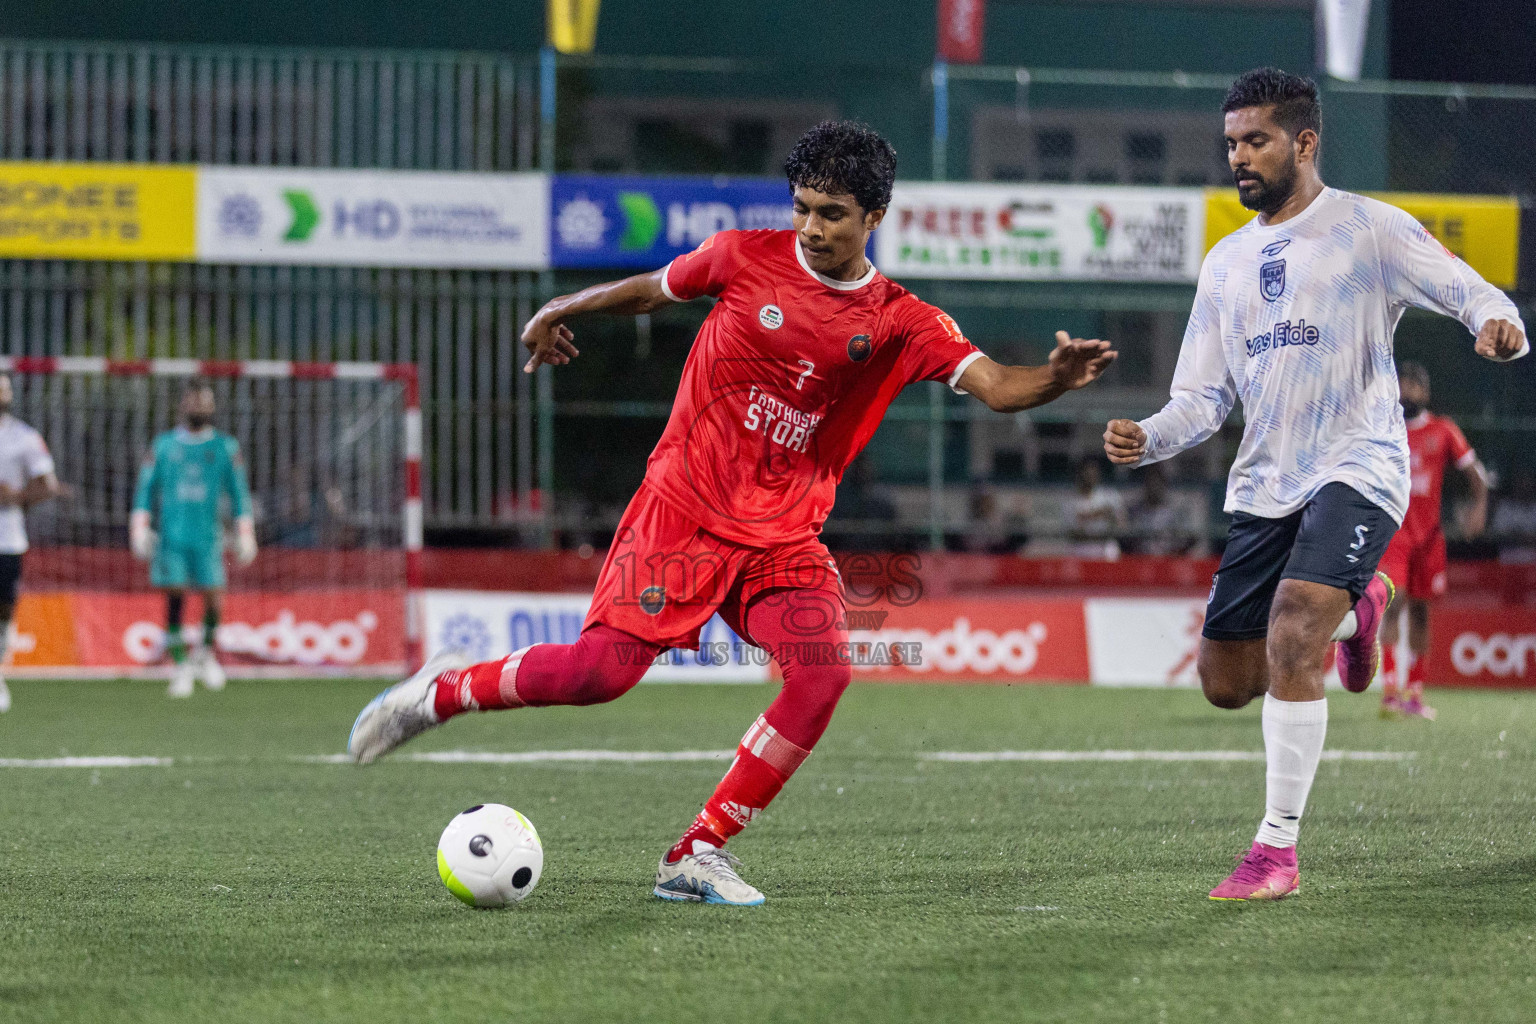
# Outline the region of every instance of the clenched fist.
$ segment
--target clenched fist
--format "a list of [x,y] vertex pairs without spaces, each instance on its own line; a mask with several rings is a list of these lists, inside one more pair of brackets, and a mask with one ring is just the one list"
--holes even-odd
[[1132,465],[1140,461],[1146,454],[1147,434],[1135,421],[1124,419],[1117,419],[1109,422],[1104,435],[1104,449],[1111,462],[1121,465]]
[[1490,319],[1482,327],[1478,334],[1475,345],[1475,351],[1484,358],[1501,362],[1511,360],[1527,352],[1527,344],[1525,336],[1516,325],[1508,321],[1497,319]]

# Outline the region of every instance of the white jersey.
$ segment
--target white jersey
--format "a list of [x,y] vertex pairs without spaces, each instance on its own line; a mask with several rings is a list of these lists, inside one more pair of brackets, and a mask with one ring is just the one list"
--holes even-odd
[[[32,480],[55,472],[54,463],[44,440],[35,429],[8,414],[0,415],[0,483],[16,491],[22,490]],[[28,550],[24,510],[15,506],[0,507],[0,554],[22,554]]]
[[1327,187],[1301,214],[1271,227],[1254,220],[1219,242],[1206,257],[1173,380],[1169,404],[1140,424],[1148,436],[1142,465],[1166,459],[1216,433],[1241,395],[1247,425],[1229,477],[1225,510],[1278,519],[1300,509],[1328,482],[1345,483],[1401,521],[1409,501],[1409,454],[1393,356],[1393,331],[1405,308],[1413,306],[1454,316],[1475,334],[1491,318],[1523,326],[1513,302],[1449,252],[1408,213],[1376,200]]

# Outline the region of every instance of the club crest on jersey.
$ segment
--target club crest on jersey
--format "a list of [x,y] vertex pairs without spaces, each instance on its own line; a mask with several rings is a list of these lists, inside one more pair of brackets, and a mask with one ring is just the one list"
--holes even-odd
[[1260,279],[1261,293],[1266,300],[1272,302],[1278,300],[1282,296],[1285,286],[1285,259],[1271,261],[1260,266]]
[[872,340],[868,334],[859,334],[852,337],[849,341],[847,347],[848,356],[852,362],[859,363],[868,358],[872,351]]
[[659,614],[665,605],[666,595],[664,587],[652,585],[646,588],[639,594],[639,603],[641,608],[646,614],[653,615]]
[[772,304],[761,306],[758,317],[760,323],[765,329],[776,330],[783,326],[784,316],[780,308]]

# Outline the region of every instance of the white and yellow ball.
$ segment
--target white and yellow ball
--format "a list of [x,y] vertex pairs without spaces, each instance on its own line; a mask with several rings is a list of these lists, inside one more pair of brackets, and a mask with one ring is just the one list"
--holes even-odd
[[455,817],[442,833],[437,851],[438,874],[452,895],[471,906],[485,908],[506,906],[526,898],[538,883],[543,865],[543,850],[536,829],[528,819],[513,808],[499,804],[482,804],[470,808]]

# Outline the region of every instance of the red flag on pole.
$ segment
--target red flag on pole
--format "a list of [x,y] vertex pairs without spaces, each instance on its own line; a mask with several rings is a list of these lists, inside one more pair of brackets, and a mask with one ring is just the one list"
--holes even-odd
[[980,63],[983,58],[983,46],[985,11],[985,0],[938,0],[938,37],[937,54],[939,58],[954,63]]

